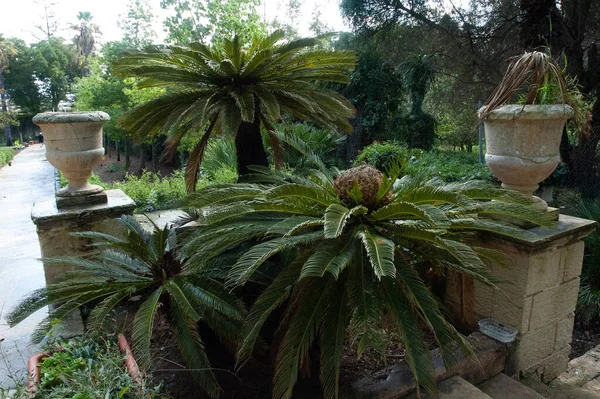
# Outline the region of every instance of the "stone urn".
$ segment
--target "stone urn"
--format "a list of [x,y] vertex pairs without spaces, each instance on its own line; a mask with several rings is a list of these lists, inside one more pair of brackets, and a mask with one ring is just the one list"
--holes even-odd
[[[533,196],[533,192],[538,188],[540,183],[553,173],[560,161],[560,145],[562,134],[566,121],[574,115],[573,108],[565,104],[553,105],[506,105],[493,110],[484,121],[486,145],[486,163],[491,171],[502,183],[503,188],[518,191],[533,198],[537,208],[541,210],[547,210],[548,204],[540,198]],[[480,113],[485,110],[481,108]]]
[[106,202],[106,195],[101,186],[89,184],[88,180],[91,176],[93,170],[100,162],[104,154],[104,149],[102,145],[102,125],[111,118],[104,112],[95,111],[93,112],[52,112],[37,114],[32,121],[40,127],[44,138],[47,160],[62,173],[69,182],[68,186],[59,190],[56,194],[58,207],[93,202]]

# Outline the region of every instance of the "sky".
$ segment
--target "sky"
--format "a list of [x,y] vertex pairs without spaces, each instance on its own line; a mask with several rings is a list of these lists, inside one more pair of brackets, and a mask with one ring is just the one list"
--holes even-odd
[[[68,24],[77,22],[76,14],[80,11],[88,11],[92,13],[94,22],[100,26],[102,33],[101,41],[105,42],[120,39],[123,35],[117,23],[120,17],[126,13],[127,0],[45,0],[49,3],[55,3],[55,13],[63,29],[58,34],[68,39],[73,39],[74,33],[68,29]],[[0,8],[2,16],[0,23],[0,33],[5,37],[17,37],[29,42],[35,42],[43,38],[43,33],[34,26],[43,22],[44,0],[0,0]],[[319,7],[324,22],[335,30],[349,30],[340,14],[339,5],[339,0],[328,1],[318,0],[302,0],[301,14],[297,28],[300,34],[308,34],[312,13],[315,7]],[[285,11],[288,0],[263,0],[263,4],[258,11],[269,21],[275,19],[286,20]],[[162,21],[169,13],[160,8],[160,0],[150,0],[156,18],[155,25],[158,42],[162,41],[165,35],[162,29]]]

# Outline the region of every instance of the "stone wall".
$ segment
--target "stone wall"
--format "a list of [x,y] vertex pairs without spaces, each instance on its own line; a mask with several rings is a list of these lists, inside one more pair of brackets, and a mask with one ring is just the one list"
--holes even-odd
[[506,264],[489,263],[492,274],[500,281],[495,288],[454,275],[448,278],[447,302],[457,315],[465,328],[474,328],[481,319],[492,318],[519,330],[518,340],[508,364],[509,373],[524,377],[536,374],[544,381],[552,380],[566,369],[569,355],[584,249],[583,238],[594,230],[595,222],[562,215],[556,228],[537,228],[530,230],[539,237],[532,241],[516,240],[510,241],[489,235],[482,236],[481,241],[484,247],[497,250],[505,255]]
[[[109,201],[105,204],[99,204],[57,209],[54,197],[36,201],[32,209],[31,217],[37,228],[38,237],[43,258],[63,256],[89,255],[96,249],[90,246],[91,240],[72,236],[73,232],[95,231],[110,234],[118,234],[123,227],[115,220],[124,214],[132,214],[136,204],[120,190],[108,190],[107,195]],[[44,264],[44,270],[47,284],[58,281],[67,268],[61,266]]]

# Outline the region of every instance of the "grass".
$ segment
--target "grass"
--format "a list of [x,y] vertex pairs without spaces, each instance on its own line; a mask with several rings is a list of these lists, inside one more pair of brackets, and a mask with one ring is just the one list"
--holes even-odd
[[0,167],[1,167],[9,163],[13,158],[15,154],[15,150],[9,147],[0,147]]

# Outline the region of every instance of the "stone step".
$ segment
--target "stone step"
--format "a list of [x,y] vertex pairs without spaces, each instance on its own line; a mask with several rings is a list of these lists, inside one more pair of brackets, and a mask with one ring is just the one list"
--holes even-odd
[[499,374],[478,386],[481,391],[485,393],[493,399],[544,399],[544,397],[535,391],[503,373]]
[[[459,376],[453,376],[439,383],[437,387],[438,391],[438,394],[435,399],[490,399],[492,398]],[[416,392],[414,392],[402,399],[418,399]],[[426,393],[421,393],[421,399],[434,399]]]

